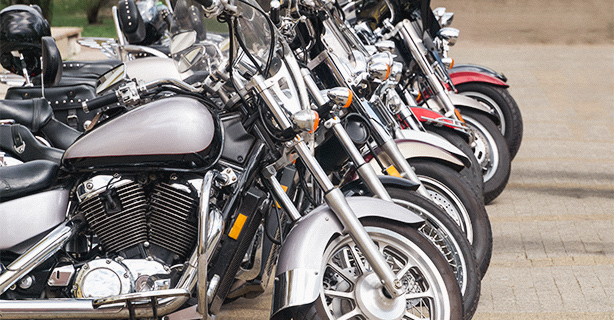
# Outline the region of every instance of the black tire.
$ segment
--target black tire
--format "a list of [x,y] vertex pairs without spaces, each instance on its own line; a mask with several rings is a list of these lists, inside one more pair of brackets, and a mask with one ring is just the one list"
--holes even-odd
[[386,189],[395,203],[423,217],[426,221],[423,225],[418,228],[418,231],[435,245],[444,256],[452,268],[460,288],[463,301],[464,319],[468,320],[472,318],[477,308],[480,296],[481,278],[474,252],[464,233],[458,227],[455,223],[442,209],[429,199],[422,196],[415,192],[408,191],[401,188],[386,186]]
[[507,141],[510,153],[510,158],[513,160],[521,145],[523,134],[523,122],[521,113],[517,104],[514,99],[506,88],[501,87],[486,83],[474,82],[457,85],[456,88],[459,93],[473,98],[488,105],[494,109],[502,121],[502,124],[498,126]]
[[[448,313],[442,313],[432,320],[446,319],[457,320],[463,319],[463,312],[460,291],[451,269],[444,258],[432,244],[415,230],[398,223],[379,218],[368,218],[361,221],[376,243],[384,243],[391,240],[394,246],[387,244],[388,252],[395,250],[409,250],[417,266],[407,271],[401,281],[405,284],[412,284],[407,289],[421,290],[425,284],[430,286],[435,295],[429,301],[438,308],[444,307]],[[339,302],[340,298],[331,298],[324,293],[323,286],[327,286],[329,290],[340,290],[344,284],[349,284],[356,279],[346,280],[345,275],[351,276],[358,273],[357,278],[361,278],[355,261],[362,261],[361,257],[354,259],[352,253],[347,250],[349,266],[343,266],[347,271],[344,276],[327,266],[331,260],[340,261],[335,259],[337,253],[343,251],[337,247],[352,246],[353,242],[348,235],[338,237],[327,246],[322,269],[325,278],[320,289],[320,295],[312,304],[288,309],[285,318],[298,320],[335,319],[330,310],[335,307],[343,308],[348,305]],[[403,309],[411,311],[417,307],[429,307],[420,299],[412,299],[403,303]],[[376,303],[386,298],[381,297],[380,299],[371,299],[367,301]],[[434,317],[438,314],[430,309],[428,314]],[[398,259],[389,259],[395,267]],[[369,275],[370,272],[361,275]],[[360,307],[355,308],[362,311]]]
[[511,160],[507,143],[505,139],[494,123],[487,115],[471,109],[460,108],[461,115],[469,127],[475,130],[476,134],[476,143],[475,154],[477,159],[482,165],[484,176],[484,203],[488,204],[502,193],[508,182],[511,170]]
[[471,161],[471,167],[461,170],[461,174],[465,176],[474,183],[473,187],[479,199],[483,199],[484,186],[483,177],[480,165],[471,148],[467,141],[458,133],[453,129],[444,127],[440,127],[429,124],[423,124],[424,128],[429,132],[437,135],[443,138],[461,150]]
[[442,207],[445,211],[466,235],[474,250],[481,276],[485,274],[488,268],[492,254],[492,232],[490,222],[483,203],[467,186],[468,181],[461,176],[453,169],[441,164],[430,161],[418,159],[408,159],[409,164],[413,167],[420,180],[429,192],[433,201]]

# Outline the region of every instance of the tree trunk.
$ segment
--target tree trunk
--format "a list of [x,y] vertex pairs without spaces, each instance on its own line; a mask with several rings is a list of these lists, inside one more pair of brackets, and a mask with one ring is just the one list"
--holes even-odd
[[88,5],[86,9],[87,19],[89,24],[96,24],[101,23],[101,21],[99,15],[100,10],[108,3],[111,1],[109,0],[90,0],[92,1],[88,1]]

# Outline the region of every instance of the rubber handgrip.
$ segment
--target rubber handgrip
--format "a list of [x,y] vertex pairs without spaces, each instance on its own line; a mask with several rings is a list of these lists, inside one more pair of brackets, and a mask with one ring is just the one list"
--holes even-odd
[[95,98],[91,100],[83,102],[82,103],[83,110],[87,113],[87,112],[91,111],[107,106],[118,103],[119,99],[115,92],[113,92],[103,96]]

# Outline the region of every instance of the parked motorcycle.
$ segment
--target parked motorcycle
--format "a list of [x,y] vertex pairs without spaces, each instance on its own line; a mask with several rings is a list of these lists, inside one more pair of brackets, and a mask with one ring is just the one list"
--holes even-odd
[[482,66],[469,64],[455,64],[449,57],[450,46],[454,45],[459,33],[457,29],[447,27],[452,23],[453,14],[440,7],[432,11],[437,21],[442,28],[434,34],[429,34],[434,39],[443,63],[451,66],[448,70],[450,81],[458,93],[471,97],[489,106],[495,113],[500,120],[498,127],[506,139],[510,152],[511,160],[515,157],[520,147],[523,134],[523,123],[520,109],[508,90],[507,78],[502,74]]
[[394,40],[401,57],[404,61],[407,73],[400,87],[406,100],[414,99],[411,89],[425,105],[445,115],[468,125],[475,133],[473,145],[475,155],[483,169],[484,179],[484,197],[487,204],[502,192],[509,178],[511,160],[506,142],[493,121],[499,121],[490,110],[476,101],[447,91],[442,82],[447,76],[437,52],[424,36],[428,29],[432,29],[431,16],[428,7],[428,1],[392,2],[370,2],[359,8],[355,6],[346,6],[346,10],[354,10],[357,23],[364,22],[372,30],[378,29],[372,35],[362,38],[389,39]]
[[[390,203],[370,198],[346,198],[333,186],[311,154],[307,143],[315,121],[299,117],[311,113],[295,62],[257,4],[248,1],[213,3],[203,3],[210,14],[220,16],[231,26],[233,66],[251,69],[252,73],[231,72],[228,76],[241,98],[228,105],[224,116],[218,117],[218,107],[202,96],[202,90],[176,80],[161,80],[140,86],[125,84],[134,91],[118,90],[84,104],[92,110],[121,100],[127,105],[140,103],[144,97],[170,91],[178,95],[154,101],[98,123],[65,152],[60,173],[54,163],[38,161],[2,168],[3,182],[13,188],[2,188],[0,214],[3,220],[2,267],[0,286],[3,297],[0,313],[5,318],[115,318],[157,317],[177,310],[194,294],[197,298],[198,313],[207,317],[219,311],[264,215],[278,203],[293,223],[281,225],[275,239],[281,243],[277,264],[272,318],[301,317],[308,313],[331,319],[358,313],[366,317],[389,318],[416,317],[434,319],[461,319],[460,295],[452,271],[437,250],[409,226],[422,224],[422,219]],[[276,173],[297,159],[303,162],[320,188],[328,205],[320,206],[303,217],[277,180]],[[267,99],[281,93],[279,79],[283,79],[291,104]],[[26,215],[30,223],[27,232],[14,233]],[[376,206],[386,217],[371,212]],[[148,125],[133,131],[136,123]],[[231,125],[244,130],[225,130]],[[249,33],[257,27],[265,32]],[[121,134],[122,144],[114,142]],[[14,211],[21,210],[17,220]]]
[[[343,85],[345,91],[329,91],[330,98],[339,100],[341,105],[347,104],[347,108],[340,111],[346,119],[346,126],[353,136],[352,140],[360,146],[370,146],[366,142],[370,136],[374,136],[377,143],[385,153],[371,152],[377,156],[369,156],[372,165],[383,172],[391,166],[414,182],[423,184],[423,195],[432,199],[441,205],[460,226],[474,246],[482,272],[486,272],[492,246],[488,218],[480,199],[476,197],[454,169],[441,165],[441,162],[449,161],[462,169],[463,163],[449,154],[441,153],[440,144],[430,149],[427,140],[414,139],[399,140],[395,143],[385,131],[370,105],[369,101],[361,98],[361,83],[373,74],[373,62],[366,59],[364,54],[352,52],[348,47],[358,50],[360,43],[353,43],[342,36],[330,14],[325,11],[329,3],[316,3],[312,7],[299,2],[301,12],[292,12],[283,16],[303,16],[312,17],[311,26],[300,26],[306,22],[291,17],[281,23],[280,30],[299,30],[292,37],[304,37],[299,40],[294,39],[294,43],[311,45],[294,49],[299,52],[309,52],[310,57],[303,56],[305,63],[318,77],[318,82],[329,88]],[[333,142],[321,147],[322,153],[332,155],[337,148]],[[314,81],[307,81],[312,95],[319,90]],[[309,30],[313,30],[318,24],[322,34],[309,34]],[[407,168],[408,159],[411,165],[420,169],[417,176],[411,167]],[[362,115],[353,118],[349,109]],[[436,164],[434,155],[441,156]],[[321,101],[318,105],[324,105],[327,101]],[[369,72],[365,71],[370,63]],[[337,160],[329,159],[333,164]],[[342,159],[336,163],[344,163]],[[397,143],[402,152],[397,149]]]

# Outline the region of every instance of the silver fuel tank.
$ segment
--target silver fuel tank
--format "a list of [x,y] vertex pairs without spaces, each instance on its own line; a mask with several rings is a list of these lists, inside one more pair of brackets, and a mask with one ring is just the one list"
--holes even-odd
[[163,168],[196,169],[208,166],[217,158],[221,148],[221,137],[219,137],[219,125],[207,107],[195,99],[183,97],[173,97],[154,101],[130,111],[99,126],[79,139],[66,150],[62,162],[67,170],[94,170],[108,168]]

